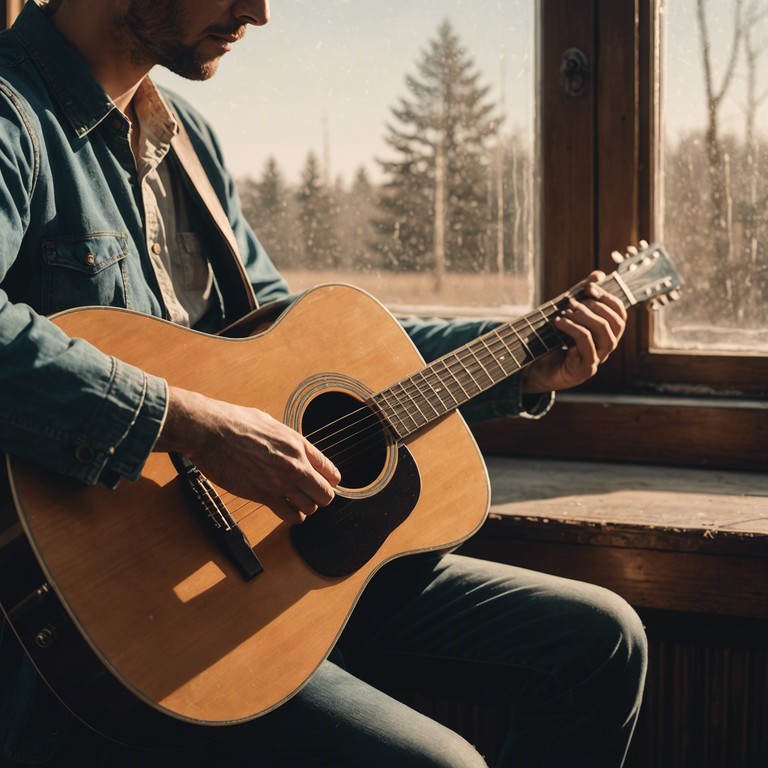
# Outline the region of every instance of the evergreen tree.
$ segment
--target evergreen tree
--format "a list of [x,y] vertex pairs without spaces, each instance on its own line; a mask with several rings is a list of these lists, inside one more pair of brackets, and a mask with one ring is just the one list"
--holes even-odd
[[293,224],[296,215],[295,204],[275,157],[269,157],[265,163],[261,178],[258,182],[250,178],[237,182],[244,214],[271,257],[279,267],[296,266],[300,259],[300,248]]
[[365,169],[362,165],[357,171],[351,186],[347,191],[339,190],[339,199],[343,201],[341,208],[342,224],[342,239],[341,248],[343,255],[342,266],[359,271],[364,270],[372,265],[373,261],[371,250],[371,244],[374,237],[374,231],[371,223],[375,213],[375,189],[369,179]]
[[391,110],[396,122],[387,125],[386,141],[396,155],[394,160],[379,160],[386,179],[379,202],[381,214],[377,223],[382,266],[397,265],[402,269],[434,270],[438,287],[445,269],[462,270],[478,269],[486,263],[489,245],[486,233],[490,215],[488,193],[488,142],[498,131],[499,119],[493,115],[495,106],[487,100],[489,88],[481,85],[473,60],[465,52],[449,21],[444,21],[417,64],[418,76],[405,78],[410,95]]
[[341,259],[338,232],[338,205],[335,200],[336,196],[323,181],[318,160],[314,152],[309,152],[301,177],[301,183],[296,196],[299,206],[299,223],[303,240],[302,244],[304,255],[303,266],[320,269],[337,267]]

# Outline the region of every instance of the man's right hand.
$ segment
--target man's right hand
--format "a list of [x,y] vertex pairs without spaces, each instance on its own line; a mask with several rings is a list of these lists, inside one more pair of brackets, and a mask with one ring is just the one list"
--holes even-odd
[[154,450],[181,453],[191,460],[208,479],[225,490],[241,497],[266,504],[285,521],[293,523],[300,522],[334,498],[334,487],[341,481],[340,473],[333,463],[300,434],[262,411],[217,400],[180,388],[169,387],[168,415]]

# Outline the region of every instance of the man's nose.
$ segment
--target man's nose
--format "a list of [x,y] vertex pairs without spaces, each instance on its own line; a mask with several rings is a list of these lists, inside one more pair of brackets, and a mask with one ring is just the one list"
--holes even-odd
[[269,19],[269,0],[239,0],[235,4],[232,11],[234,16],[243,24],[251,24],[257,26],[262,26],[268,23]]

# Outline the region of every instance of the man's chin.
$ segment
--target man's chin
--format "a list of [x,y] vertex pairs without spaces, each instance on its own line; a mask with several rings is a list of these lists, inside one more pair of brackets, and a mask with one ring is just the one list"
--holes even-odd
[[173,62],[163,65],[163,66],[182,78],[194,81],[204,81],[210,79],[217,71],[220,60],[219,57],[211,60],[190,62]]

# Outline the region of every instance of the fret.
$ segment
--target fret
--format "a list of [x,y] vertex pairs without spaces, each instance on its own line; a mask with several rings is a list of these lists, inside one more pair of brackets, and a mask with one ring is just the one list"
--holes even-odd
[[557,317],[562,316],[563,310],[564,312],[564,307],[561,307],[560,304],[553,300],[548,302],[548,305],[553,309],[553,315],[550,319],[554,319]]
[[[499,326],[458,350],[442,357],[424,369],[398,382],[373,398],[394,431],[403,439],[443,415],[453,410],[548,352],[561,342],[562,337],[552,324],[552,319],[563,311],[557,303],[551,301],[548,306],[554,311],[550,317],[542,306],[514,322]],[[566,302],[571,297],[565,293],[557,302]]]
[[[440,360],[428,368],[436,377],[442,386],[442,391],[446,391],[453,401],[454,407],[458,407],[460,405],[460,401],[455,396],[451,388],[442,377],[440,373],[437,370],[435,366],[439,363],[446,367],[444,361]],[[451,374],[451,381],[456,381]],[[449,375],[450,371],[448,371]]]
[[485,337],[479,337],[478,342],[484,345],[491,358],[501,372],[501,376],[495,378],[495,381],[500,381],[504,378],[509,375],[509,373],[502,364],[504,356],[496,355],[485,340]]
[[[398,410],[389,403],[389,397],[391,393],[394,398],[391,388],[382,391],[373,397],[378,409],[389,425],[397,434],[402,439],[411,433],[404,420],[400,415]],[[399,423],[399,427],[394,423],[396,419]]]
[[457,404],[465,402],[469,399],[470,395],[464,387],[461,382],[451,369],[446,360],[450,357],[456,360],[458,359],[455,354],[450,355],[440,359],[440,360],[449,376],[451,381],[458,386],[465,398],[460,401],[457,398]]
[[[482,392],[484,388],[480,385],[469,367],[464,366],[465,371],[471,380],[477,391],[472,395]],[[464,365],[461,360],[460,355],[462,351],[469,351],[472,355],[471,349],[466,347],[461,350],[458,350],[455,356],[460,364]],[[491,382],[493,382],[489,375],[488,377]],[[486,372],[486,376],[488,375]]]
[[[436,396],[441,409],[436,408],[431,401],[428,395],[424,398],[425,403],[431,408],[435,416],[443,415],[446,411],[445,405],[440,398],[439,392],[434,389],[429,382],[423,371],[421,371],[414,375],[419,375],[421,379],[429,392]],[[424,396],[421,388],[414,378],[413,383],[422,395],[422,398]]]
[[425,397],[418,385],[414,376],[411,376],[400,382],[401,387],[414,405],[426,425],[432,419],[422,410],[422,406],[428,406],[434,413],[435,409],[430,402],[428,397]]
[[562,316],[562,310],[559,305],[552,301],[547,303],[553,311],[551,315],[546,315],[541,307],[538,310],[544,319],[548,324],[548,330],[550,330],[554,340],[549,349],[554,349],[562,345],[565,341],[564,337],[553,324],[553,320],[557,317]]
[[490,373],[474,350],[474,344],[467,347],[468,351],[476,361],[489,380],[489,381],[494,382],[495,380]]
[[407,418],[413,421],[414,429],[418,429],[425,424],[428,423],[424,416],[421,412],[418,405],[405,388],[402,380],[390,388],[393,394],[396,398],[401,406],[403,404],[400,398],[394,393],[395,387],[398,387],[401,391],[411,402],[415,406],[416,410],[423,420],[423,423],[419,423],[414,415],[406,405],[404,408]]
[[514,361],[514,362],[518,369],[522,368],[522,363],[518,360],[514,353],[512,349],[507,343],[500,331],[500,328],[496,328],[493,332],[497,337]]
[[[529,316],[524,316],[521,320],[527,324],[536,340],[541,346],[540,350],[532,352],[534,358],[539,356],[551,350],[550,348],[538,332],[529,319]],[[532,344],[534,339],[530,339]]]
[[524,364],[536,358],[524,339],[520,334],[513,324],[510,324],[509,327],[513,332],[516,336],[522,346],[525,350],[526,356],[524,359]]

